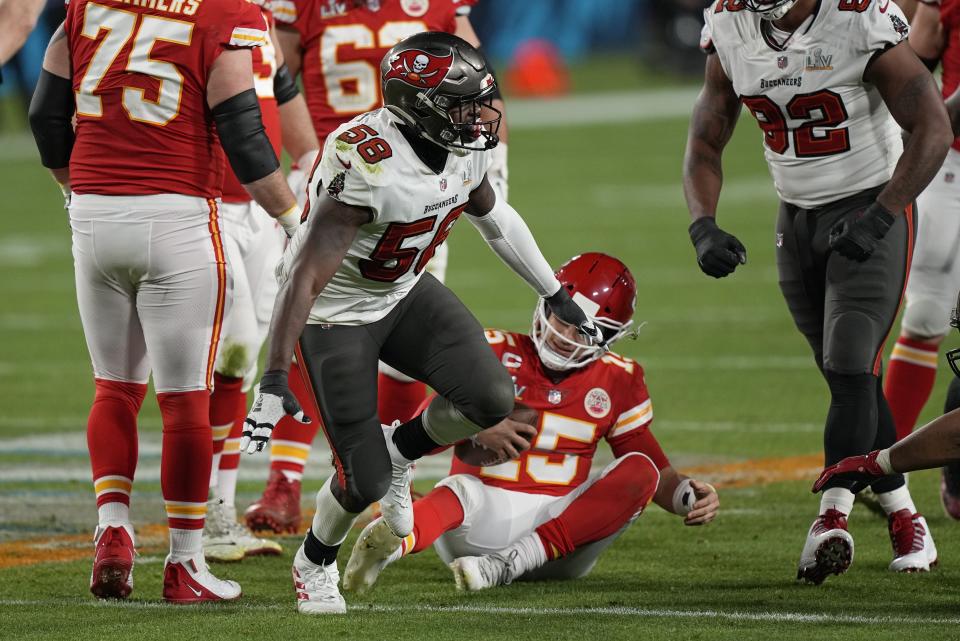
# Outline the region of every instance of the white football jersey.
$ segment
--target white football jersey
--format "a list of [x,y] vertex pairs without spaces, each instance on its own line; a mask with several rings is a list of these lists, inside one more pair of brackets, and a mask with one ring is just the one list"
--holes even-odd
[[[371,210],[372,220],[360,228],[340,267],[314,303],[308,322],[353,325],[367,324],[383,318],[403,299],[420,278],[428,262],[465,209],[471,192],[482,183],[488,161],[484,152],[476,151],[462,157],[449,153],[443,173],[435,174],[420,160],[396,126],[400,120],[384,108],[361,115],[341,125],[327,137],[320,162],[309,183],[308,192],[315,210],[319,190],[346,204]],[[278,276],[285,279],[293,259],[305,241],[307,225],[303,225],[289,242]]]
[[744,9],[739,0],[719,0],[706,10],[701,46],[708,52],[716,51],[720,62],[746,109],[754,116],[763,131],[765,157],[781,200],[803,207],[819,206],[887,182],[903,149],[899,129],[875,87],[863,81],[864,70],[874,56],[906,39],[909,27],[906,18],[893,0],[821,0],[813,16],[783,43],[772,37],[758,14]]

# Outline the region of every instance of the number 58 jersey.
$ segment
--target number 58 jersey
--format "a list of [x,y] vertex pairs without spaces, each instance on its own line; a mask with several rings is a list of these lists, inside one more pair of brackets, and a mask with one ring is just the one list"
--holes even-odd
[[361,226],[341,265],[314,303],[308,322],[353,325],[369,324],[383,318],[406,296],[422,275],[427,264],[466,208],[471,193],[483,181],[488,161],[484,152],[475,150],[462,157],[450,153],[443,171],[437,175],[420,160],[396,126],[400,121],[384,107],[343,124],[330,134],[308,184],[307,221],[291,239],[278,272],[281,281],[286,278],[293,261],[306,242],[309,224],[322,193],[345,204],[369,210],[370,221]]
[[708,54],[715,51],[723,68],[746,109],[754,116],[763,132],[766,159],[781,200],[803,207],[816,207],[888,182],[902,150],[900,131],[875,87],[863,81],[863,74],[875,56],[906,39],[909,27],[906,18],[893,0],[820,0],[812,16],[791,35],[777,32],[756,13],[744,9],[741,0],[718,0],[706,10],[701,46]]

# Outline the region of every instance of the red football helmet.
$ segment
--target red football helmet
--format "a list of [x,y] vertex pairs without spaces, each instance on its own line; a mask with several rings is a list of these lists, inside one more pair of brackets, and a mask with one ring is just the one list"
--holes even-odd
[[[592,252],[573,257],[559,268],[556,273],[558,279],[589,318],[599,326],[608,346],[623,337],[632,323],[636,296],[636,283],[629,269],[621,261],[606,254]],[[553,370],[562,371],[581,367],[601,357],[604,352],[603,348],[589,344],[578,334],[574,340],[561,334],[548,321],[548,308],[542,300],[537,306],[534,315],[531,337],[545,366]],[[550,342],[560,346],[569,354],[564,355],[551,347]]]

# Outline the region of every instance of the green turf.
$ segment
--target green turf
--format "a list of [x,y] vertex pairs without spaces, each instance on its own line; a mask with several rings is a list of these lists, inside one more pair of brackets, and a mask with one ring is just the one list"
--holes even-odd
[[[725,491],[721,519],[705,529],[689,529],[653,507],[603,558],[590,579],[574,584],[529,584],[466,597],[453,594],[449,574],[431,552],[391,569],[373,596],[349,600],[354,609],[347,618],[309,620],[295,615],[289,580],[290,540],[287,557],[223,568],[223,575],[241,580],[246,594],[240,603],[220,608],[158,608],[160,560],[150,554],[139,563],[134,606],[95,606],[87,593],[88,561],[0,571],[0,638],[104,638],[119,631],[129,640],[174,634],[178,638],[407,638],[655,638],[715,639],[822,638],[841,634],[843,639],[956,638],[953,625],[917,622],[957,617],[955,588],[960,580],[957,531],[939,512],[934,473],[914,474],[910,484],[938,539],[943,567],[926,577],[888,574],[889,544],[882,521],[859,510],[852,520],[858,555],[852,571],[818,589],[795,585],[792,580],[804,533],[817,509],[806,483],[794,482]],[[760,136],[752,122],[744,121],[724,158],[729,191],[720,209],[720,223],[745,241],[750,261],[732,277],[717,282],[700,274],[686,232],[687,220],[678,179],[687,123],[678,120],[534,131],[517,129],[510,134],[511,200],[528,221],[549,260],[556,265],[575,253],[597,249],[619,256],[631,266],[640,285],[636,319],[647,322],[636,341],[621,342],[617,349],[644,362],[655,408],[655,432],[679,467],[818,452],[828,396],[803,339],[793,327],[777,287],[773,264],[775,200],[761,156]],[[35,162],[14,149],[22,139],[0,145],[0,174],[6,215],[0,217],[0,283],[2,347],[0,351],[0,438],[81,432],[93,389],[74,297],[69,228],[56,188]],[[487,249],[468,223],[452,234],[449,283],[486,325],[524,331],[529,325],[534,297]],[[90,488],[81,482],[13,480],[0,483],[5,535],[87,531],[94,519]],[[0,470],[84,463],[82,452],[21,451],[0,455]],[[729,613],[763,616],[780,613],[909,618],[910,625],[734,619]],[[576,610],[564,614],[482,611],[489,606],[512,608],[627,608],[723,612],[727,618]],[[64,524],[39,507],[33,519],[29,507],[59,500],[90,515],[84,528]],[[147,521],[160,514],[155,483],[139,485],[134,504],[150,505]],[[142,431],[156,435],[160,421],[154,401],[144,405]],[[943,374],[923,417],[932,418],[942,404],[947,376]],[[256,483],[241,483],[240,504],[257,496]],[[467,606],[469,612],[430,612],[432,606]],[[143,457],[143,466],[157,466],[156,457]]]

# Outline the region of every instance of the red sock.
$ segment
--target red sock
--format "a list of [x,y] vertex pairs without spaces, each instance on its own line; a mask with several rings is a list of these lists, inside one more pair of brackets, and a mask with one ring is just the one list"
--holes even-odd
[[213,444],[213,453],[210,486],[214,487],[217,483],[217,472],[220,467],[220,458],[224,448],[224,444],[231,431],[236,419],[236,409],[244,400],[244,395],[242,391],[243,378],[229,377],[214,372],[214,388],[210,398],[210,422],[212,430]]
[[95,379],[95,398],[88,418],[87,437],[98,509],[106,503],[121,503],[128,506],[138,457],[137,417],[148,387],[144,384]]
[[891,355],[885,379],[884,392],[890,407],[895,423],[897,438],[899,440],[909,435],[915,427],[918,417],[930,395],[934,385],[937,365],[938,346],[932,344],[914,340],[901,336],[897,341]]
[[577,498],[557,517],[540,526],[536,529],[549,561],[571,553],[580,546],[600,540],[615,533],[632,520],[646,506],[656,491],[659,480],[659,471],[647,457],[640,455],[628,455],[619,459],[614,466]]
[[293,362],[288,380],[290,388],[306,414],[311,417],[312,422],[306,425],[299,423],[291,417],[282,418],[273,431],[271,441],[270,468],[286,472],[293,478],[299,479],[302,475],[313,441],[319,429],[321,419],[313,392],[298,364]]
[[157,397],[163,421],[163,431],[161,461],[161,487],[171,530],[199,530],[203,528],[211,467],[212,451],[212,439],[209,418],[209,405],[210,393],[205,390],[188,392],[157,393]]
[[220,470],[236,470],[239,466],[240,454],[239,445],[241,438],[247,412],[246,399],[245,395],[241,394],[238,398],[238,403],[236,407],[233,422],[227,437],[223,444],[219,467]]
[[391,425],[396,419],[405,422],[417,415],[417,409],[426,397],[427,391],[426,385],[419,381],[401,381],[381,372],[378,377],[378,413],[382,424]]
[[458,527],[463,523],[464,515],[462,505],[453,491],[446,487],[441,486],[435,488],[424,497],[415,501],[413,505],[414,513],[414,529],[402,542],[402,555],[417,553],[427,548],[444,533]]

